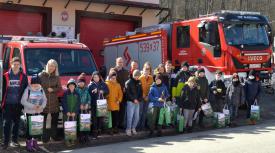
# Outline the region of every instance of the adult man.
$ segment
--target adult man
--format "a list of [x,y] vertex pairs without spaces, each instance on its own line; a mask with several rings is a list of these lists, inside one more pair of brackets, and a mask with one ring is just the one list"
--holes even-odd
[[[118,57],[116,60],[116,63],[115,70],[117,74],[117,81],[120,85],[124,94],[125,95],[125,82],[128,80],[129,76],[129,71],[127,71],[124,67],[124,61],[122,57]],[[119,126],[120,128],[124,128],[125,126],[125,119],[126,103],[126,99],[124,97],[123,99],[121,103],[120,102],[119,119]],[[124,95],[123,98],[124,96],[125,97]]]
[[27,76],[21,71],[21,63],[19,58],[18,57],[14,57],[11,62],[11,69],[3,75],[3,98],[2,102],[1,107],[3,111],[4,131],[4,139],[2,147],[3,149],[7,149],[9,145],[10,137],[10,133],[12,129],[12,144],[15,146],[19,146],[18,139],[18,134],[20,117],[22,109],[21,103],[20,103],[22,96],[23,93],[28,84]]

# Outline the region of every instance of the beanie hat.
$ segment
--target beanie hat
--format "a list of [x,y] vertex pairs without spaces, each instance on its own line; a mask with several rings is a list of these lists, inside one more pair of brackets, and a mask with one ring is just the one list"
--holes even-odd
[[41,84],[41,82],[40,78],[36,75],[34,76],[32,76],[31,79],[31,84]]
[[69,84],[70,86],[71,84],[75,86],[76,87],[77,86],[75,80],[71,78],[68,82],[67,84],[67,88],[69,88]]
[[79,77],[78,78],[78,83],[82,82],[86,83],[86,74],[85,73],[81,73]]
[[142,75],[141,74],[139,70],[134,70],[133,73],[133,77],[137,77]]
[[189,65],[187,61],[184,61],[181,65],[181,67],[189,67]]
[[201,68],[197,70],[198,74],[203,72],[204,74],[205,72],[204,68]]

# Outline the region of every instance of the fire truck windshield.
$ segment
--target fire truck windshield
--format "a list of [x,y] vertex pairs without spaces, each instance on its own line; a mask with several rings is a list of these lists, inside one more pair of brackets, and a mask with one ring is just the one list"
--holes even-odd
[[91,52],[89,50],[73,49],[50,48],[28,48],[26,49],[25,50],[25,58],[26,70],[28,75],[32,75],[40,73],[44,68],[47,63],[48,60],[53,59],[57,61],[59,68],[60,77],[61,76],[75,76],[79,75],[83,72],[89,75],[90,75],[96,70],[96,66],[93,60]]
[[227,43],[228,43],[228,45],[238,46],[236,45],[255,46],[269,46],[268,34],[267,33],[266,26],[262,24],[258,24],[252,23],[250,24],[242,23],[240,24],[228,24],[224,25],[224,31]]

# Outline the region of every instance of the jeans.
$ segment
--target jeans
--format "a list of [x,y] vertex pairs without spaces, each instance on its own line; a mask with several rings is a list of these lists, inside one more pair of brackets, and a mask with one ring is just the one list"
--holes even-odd
[[238,114],[238,107],[236,105],[232,104],[230,105],[229,105],[230,119],[232,121],[233,121],[237,118]]
[[192,127],[193,119],[193,117],[195,110],[185,109],[183,110],[184,114],[185,122],[185,127]]
[[147,115],[148,108],[149,102],[143,101],[141,102],[140,103],[140,120],[138,124],[138,128],[142,130],[144,129],[146,125]]
[[58,121],[59,113],[51,113],[51,127],[50,129],[46,129],[46,125],[48,114],[46,113],[41,114],[44,116],[43,132],[43,134],[42,138],[44,142],[49,141],[51,136],[53,139],[57,139],[57,129]]
[[136,104],[130,101],[128,101],[127,104],[127,130],[134,129],[136,128],[139,121],[139,110],[140,112],[139,108],[140,108],[139,104]]
[[4,131],[4,144],[7,145],[10,141],[10,134],[12,130],[12,140],[13,142],[17,142],[18,138],[19,130],[20,117],[21,113],[21,109],[20,105],[16,105],[10,104],[12,105],[7,104],[4,109],[3,113]]

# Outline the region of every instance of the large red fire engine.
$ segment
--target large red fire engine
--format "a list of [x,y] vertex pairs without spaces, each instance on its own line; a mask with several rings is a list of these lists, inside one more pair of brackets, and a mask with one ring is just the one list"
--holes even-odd
[[249,70],[254,69],[259,72],[259,78],[268,84],[270,83],[271,74],[272,70],[271,66],[272,60],[272,43],[271,28],[268,19],[259,13],[255,12],[227,11],[222,11],[194,19],[174,22],[162,24],[136,29],[134,35],[119,37],[105,42],[105,62],[108,69],[115,64],[111,62],[114,57],[121,56],[125,58],[126,64],[131,60],[137,60],[141,66],[145,61],[150,61],[154,67],[168,59],[172,60],[173,64],[178,67],[182,61],[188,61],[191,65],[205,67],[209,80],[214,79],[213,72],[218,69],[224,72],[224,77],[227,81],[232,74],[236,72],[245,79]]

